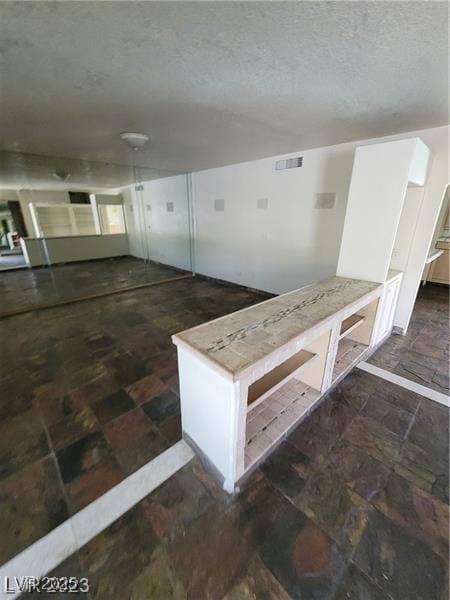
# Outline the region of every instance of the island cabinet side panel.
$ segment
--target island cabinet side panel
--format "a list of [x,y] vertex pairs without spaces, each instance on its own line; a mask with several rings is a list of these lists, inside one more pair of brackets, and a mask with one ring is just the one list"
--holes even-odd
[[232,380],[225,377],[206,363],[186,349],[178,346],[178,362],[180,389],[182,430],[188,442],[193,442],[195,449],[200,451],[204,459],[223,477],[224,481],[228,481],[235,468],[236,451],[232,444],[237,435],[235,428],[235,418],[238,401],[236,397],[236,387]]

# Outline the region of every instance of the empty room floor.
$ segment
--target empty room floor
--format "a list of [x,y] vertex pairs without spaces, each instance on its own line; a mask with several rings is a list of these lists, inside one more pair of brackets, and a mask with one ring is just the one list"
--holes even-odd
[[[238,600],[247,598],[382,599],[446,599],[448,547],[448,408],[356,368],[253,475],[235,501],[227,499],[196,458],[61,564],[54,574],[89,578],[91,598]],[[0,368],[3,403],[0,407],[0,564],[4,563],[175,443],[181,437],[175,349],[170,334],[263,300],[264,296],[234,287],[194,278],[177,282],[2,319],[0,331],[8,349]],[[420,320],[434,322],[441,292],[429,286],[427,303],[418,302]],[[428,338],[429,353],[444,362],[447,355],[438,335]],[[391,348],[390,355],[399,356],[397,348]]]
[[449,344],[450,340],[449,327],[449,286],[431,283],[421,287],[418,296],[406,336],[394,335],[368,360],[373,364],[410,380],[447,395],[449,394]]
[[29,269],[0,273],[0,315],[21,309],[30,309],[37,306],[54,304],[96,294],[100,294],[139,285],[157,282],[170,278],[179,277],[188,273],[172,267],[154,263],[145,263],[140,259],[129,256],[89,261]]

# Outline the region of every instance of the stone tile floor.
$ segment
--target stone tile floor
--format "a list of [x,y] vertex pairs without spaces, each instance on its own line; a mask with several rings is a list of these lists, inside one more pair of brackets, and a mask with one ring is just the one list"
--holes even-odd
[[445,394],[449,395],[449,344],[450,340],[449,319],[449,286],[434,284],[427,284],[420,289],[410,324],[406,336],[394,335],[370,358],[368,362]]
[[[57,568],[55,575],[88,576],[91,588],[87,598],[227,600],[254,599],[440,599],[447,598],[448,525],[448,409],[422,397],[357,369],[338,385],[314,413],[304,421],[254,475],[234,502],[226,497],[196,459]],[[0,565],[180,438],[175,352],[169,338],[172,333],[261,300],[261,296],[233,287],[194,279],[0,320],[0,331],[9,348],[0,365],[0,381],[3,401],[0,407]],[[430,344],[438,360],[445,360],[445,350]]]
[[31,308],[44,304],[49,304],[78,298],[91,294],[114,290],[182,275],[187,273],[171,267],[154,263],[145,264],[142,260],[129,256],[78,263],[70,263],[48,267],[0,272],[0,315],[19,309]]
[[176,354],[170,334],[258,302],[265,298],[257,293],[198,279],[189,279],[159,286],[0,319],[0,335],[4,343],[0,368],[0,564],[12,557],[166,449],[181,437]]
[[90,582],[90,599],[125,598],[136,600],[192,599],[197,600],[321,599],[352,600],[446,600],[448,554],[448,409],[420,396],[379,379],[361,371],[354,372],[331,393],[318,409],[285,440],[273,456],[251,477],[235,501],[226,497],[196,458],[59,567],[57,573],[84,575]]

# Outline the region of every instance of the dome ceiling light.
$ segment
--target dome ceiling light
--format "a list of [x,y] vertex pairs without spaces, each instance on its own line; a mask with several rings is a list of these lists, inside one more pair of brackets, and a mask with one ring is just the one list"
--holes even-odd
[[145,134],[132,132],[124,132],[120,134],[121,139],[131,148],[136,151],[144,147],[149,140],[149,136]]

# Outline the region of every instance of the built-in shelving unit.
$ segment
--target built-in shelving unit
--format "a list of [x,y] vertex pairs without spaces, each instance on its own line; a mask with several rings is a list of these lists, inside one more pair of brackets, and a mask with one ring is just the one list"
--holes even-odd
[[336,277],[275,298],[174,336],[178,351],[183,436],[200,454],[223,482],[224,489],[233,494],[239,484],[318,404],[327,390],[350,370],[362,357],[366,358],[376,345],[380,328],[380,315],[388,310],[392,295],[386,295],[386,285],[348,278]]

